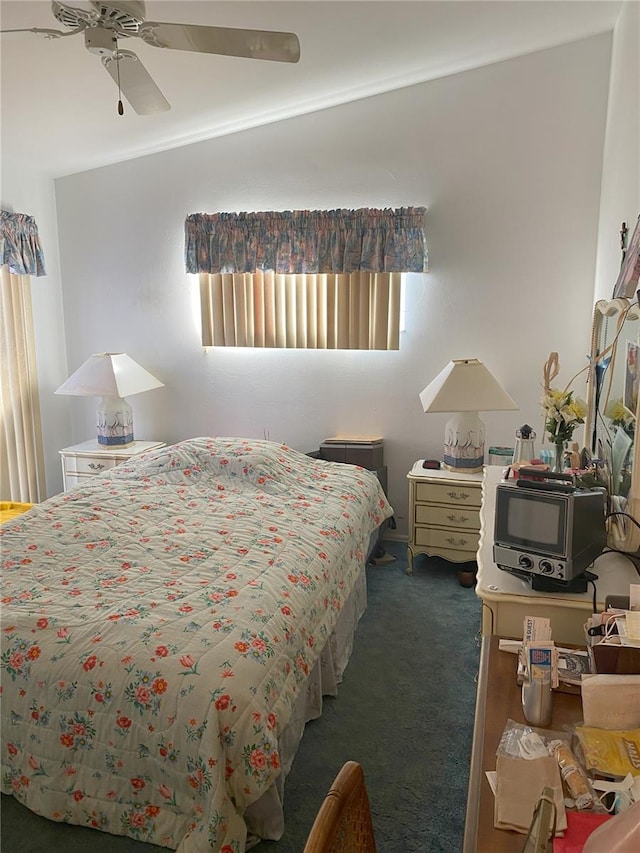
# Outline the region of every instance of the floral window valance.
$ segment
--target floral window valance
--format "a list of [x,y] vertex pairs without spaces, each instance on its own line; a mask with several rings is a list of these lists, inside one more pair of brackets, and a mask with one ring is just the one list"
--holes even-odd
[[252,273],[258,270],[271,270],[283,274],[377,272],[426,272],[428,259],[424,224],[425,208],[416,208],[238,213],[192,214],[187,217],[185,225],[185,255],[186,271],[190,273]]
[[42,276],[46,275],[43,252],[40,244],[37,225],[33,217],[25,214],[13,213],[4,210],[0,212],[0,265],[7,265],[11,273],[18,275],[25,275]]

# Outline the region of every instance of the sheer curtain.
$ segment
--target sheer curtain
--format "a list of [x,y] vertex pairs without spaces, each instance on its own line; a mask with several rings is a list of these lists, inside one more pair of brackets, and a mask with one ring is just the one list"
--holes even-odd
[[30,275],[45,275],[44,261],[33,217],[1,211],[0,216],[0,347],[1,364],[0,409],[1,425],[0,448],[0,499],[32,503],[41,501],[46,495],[43,450],[32,311]]
[[425,208],[401,208],[247,213],[191,214],[185,222],[185,260],[187,272],[199,273],[203,346],[283,347],[337,349],[399,349],[401,274],[427,271],[427,253],[424,226]]

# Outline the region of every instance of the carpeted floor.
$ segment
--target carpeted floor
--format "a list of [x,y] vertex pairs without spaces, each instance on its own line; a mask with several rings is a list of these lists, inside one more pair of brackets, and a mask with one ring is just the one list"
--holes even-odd
[[[363,764],[371,803],[378,853],[460,853],[462,841],[479,656],[480,604],[474,589],[459,586],[455,565],[422,555],[416,557],[413,576],[406,575],[406,544],[386,541],[385,549],[396,560],[368,567],[368,608],[356,632],[354,651],[337,698],[325,699],[322,718],[309,723],[285,786],[286,831],[280,842],[264,842],[253,848],[254,853],[300,853],[321,801],[342,764],[350,758]],[[56,824],[32,814],[11,797],[2,796],[1,850],[6,853],[153,853],[161,848],[79,827]]]

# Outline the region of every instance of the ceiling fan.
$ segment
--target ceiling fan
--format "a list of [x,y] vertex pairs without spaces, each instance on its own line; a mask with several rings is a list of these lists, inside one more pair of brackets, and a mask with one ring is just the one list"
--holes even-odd
[[[0,32],[31,32],[41,34],[48,38],[59,38],[83,33],[86,50],[101,57],[103,65],[137,114],[146,115],[169,110],[170,105],[136,54],[128,50],[121,50],[118,43],[120,39],[136,37],[155,47],[283,62],[297,62],[300,57],[300,46],[297,36],[292,33],[146,21],[145,16],[145,3],[140,0],[88,0],[79,8],[55,0],[51,4],[53,14],[60,23],[69,28],[69,32],[45,28],[2,30]],[[122,115],[124,110],[120,99],[117,112]]]

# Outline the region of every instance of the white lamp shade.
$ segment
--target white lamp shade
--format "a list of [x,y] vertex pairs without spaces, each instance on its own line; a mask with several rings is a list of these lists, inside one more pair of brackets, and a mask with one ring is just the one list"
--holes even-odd
[[128,446],[134,442],[133,418],[131,406],[122,398],[163,386],[161,382],[124,353],[99,353],[91,356],[54,392],[57,394],[87,396],[98,396],[102,398],[97,413],[97,440],[100,445],[109,446]]
[[518,406],[502,387],[484,364],[477,359],[451,360],[419,395],[424,412],[465,412],[517,410]]
[[91,356],[54,392],[58,394],[88,396],[98,396],[125,397],[164,386],[164,385],[125,353],[99,353]]
[[485,430],[484,425],[478,415],[478,411],[518,410],[517,404],[503,389],[490,371],[477,359],[451,360],[445,367],[419,395],[423,410],[432,413],[445,412],[456,413],[446,424],[443,460],[445,468],[456,472],[475,473],[482,471],[484,456]]

